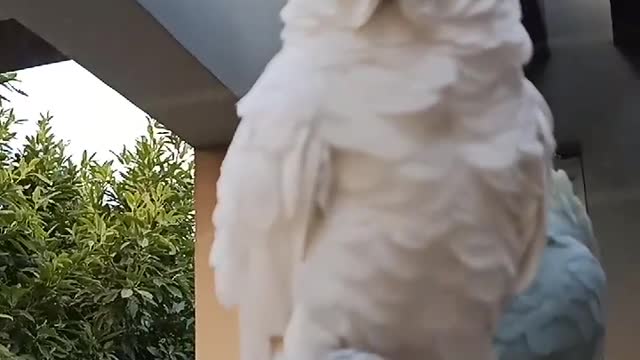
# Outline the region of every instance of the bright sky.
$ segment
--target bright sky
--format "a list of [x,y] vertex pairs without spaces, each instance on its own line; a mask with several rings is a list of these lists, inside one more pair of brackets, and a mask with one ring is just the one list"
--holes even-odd
[[60,138],[69,142],[68,149],[71,155],[78,158],[85,149],[90,153],[95,152],[98,159],[103,160],[113,159],[110,150],[118,151],[125,145],[133,145],[138,137],[146,132],[147,121],[145,113],[82,67],[73,61],[59,63],[18,71],[18,77],[22,82],[16,85],[30,96],[10,95],[11,104],[14,109],[17,117],[30,120],[19,128],[18,134],[21,138],[34,132],[39,115],[48,111],[53,115],[52,126],[54,133]]

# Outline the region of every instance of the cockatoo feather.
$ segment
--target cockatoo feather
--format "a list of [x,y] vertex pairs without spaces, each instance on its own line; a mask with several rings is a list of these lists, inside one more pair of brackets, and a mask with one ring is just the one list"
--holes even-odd
[[[214,214],[216,234],[211,261],[215,274],[217,296],[228,307],[238,306],[240,312],[241,342],[244,360],[270,360],[270,338],[282,336],[288,323],[291,311],[291,278],[298,263],[303,259],[314,219],[327,203],[328,187],[331,177],[328,165],[330,153],[319,137],[314,135],[313,121],[317,107],[308,88],[296,91],[291,83],[291,92],[269,87],[269,82],[262,79],[255,88],[267,92],[271,96],[259,99],[248,96],[238,104],[238,112],[242,119],[222,167],[218,187],[218,205]],[[300,106],[289,107],[290,101]]]

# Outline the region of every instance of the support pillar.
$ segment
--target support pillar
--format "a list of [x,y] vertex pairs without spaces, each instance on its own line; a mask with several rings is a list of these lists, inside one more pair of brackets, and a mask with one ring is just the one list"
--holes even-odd
[[196,360],[239,360],[239,339],[236,313],[224,309],[215,299],[213,271],[209,267],[208,258],[214,235],[214,227],[211,221],[211,217],[216,201],[216,183],[220,174],[220,166],[224,157],[225,149],[217,150],[196,150],[195,157],[195,195],[196,229],[195,268],[195,283],[196,341]]

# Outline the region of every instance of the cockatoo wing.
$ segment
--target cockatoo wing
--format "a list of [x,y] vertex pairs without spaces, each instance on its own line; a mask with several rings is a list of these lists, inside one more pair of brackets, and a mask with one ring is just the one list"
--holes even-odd
[[[266,360],[271,358],[270,338],[282,336],[289,320],[291,309],[291,282],[296,265],[303,257],[314,214],[322,205],[328,193],[329,175],[329,150],[314,135],[313,120],[316,107],[311,101],[311,87],[293,74],[275,74],[271,65],[251,91],[238,105],[238,112],[242,119],[222,166],[218,187],[218,204],[214,213],[214,222],[216,227],[215,240],[210,259],[215,271],[216,292],[221,303],[229,307],[238,306],[240,311],[241,354],[243,360]],[[286,88],[274,86],[271,79],[282,81],[282,77],[292,80]]]
[[531,287],[525,292],[516,297],[501,322],[495,340],[496,349],[501,360],[584,359],[593,359],[604,336],[604,306],[606,287],[606,278],[600,264],[588,246],[595,243],[590,221],[583,207],[573,192],[572,184],[563,170],[552,174],[553,192],[549,214],[548,229],[549,243],[544,253],[538,273]]
[[604,328],[603,309],[604,291],[606,284],[605,276],[598,262],[583,245],[576,243],[574,247],[550,247],[546,249],[538,276],[528,291],[516,297],[502,320],[495,341],[495,346],[500,360],[536,360],[561,358],[569,360],[592,359],[603,335]]
[[[531,82],[525,80],[524,87],[529,106],[525,108],[525,117],[533,116],[535,120],[529,126],[535,126],[537,134],[543,149],[542,161],[534,161],[527,174],[531,180],[531,184],[539,185],[544,184],[544,191],[553,186],[552,171],[552,160],[556,145],[553,135],[553,116],[544,98]],[[546,245],[545,231],[547,226],[549,203],[549,196],[546,195],[542,204],[536,204],[531,214],[524,219],[522,235],[529,245],[521,265],[520,278],[514,292],[518,294],[526,290],[533,281],[538,271],[539,262]]]

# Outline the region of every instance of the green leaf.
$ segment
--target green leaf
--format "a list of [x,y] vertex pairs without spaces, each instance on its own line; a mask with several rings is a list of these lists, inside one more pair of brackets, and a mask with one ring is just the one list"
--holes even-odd
[[136,293],[137,291],[140,295],[149,300],[153,300],[153,296],[150,292],[143,290],[136,289]]
[[135,317],[137,315],[139,308],[138,302],[134,300],[128,302],[127,306],[127,310],[131,317]]
[[6,319],[12,321],[14,321],[14,318],[12,316],[5,314],[0,314],[0,319]]
[[[103,297],[103,304],[109,304],[116,300],[118,293],[117,291],[112,291],[111,294],[109,294]],[[123,298],[127,298],[131,296],[133,294],[132,293],[127,296],[123,296],[123,292],[124,292],[129,289],[125,289],[120,292],[121,297]]]
[[167,285],[167,290],[174,296],[180,298],[183,296],[181,291],[177,288],[175,286],[169,285],[168,287]]
[[19,316],[23,317],[31,322],[31,323],[35,323],[36,322],[33,316],[26,311],[22,310],[18,310],[17,313]]
[[20,359],[6,347],[4,345],[0,344],[0,359],[10,359],[8,360],[15,359]]
[[179,302],[181,303],[175,303],[172,308],[172,311],[175,313],[179,313],[185,309],[186,305],[184,302]]
[[133,290],[129,289],[123,289],[120,294],[122,298],[126,299],[127,298],[131,297],[133,294]]
[[158,357],[161,357],[162,355],[161,351],[156,348],[152,346],[148,346],[147,349],[151,355]]
[[45,175],[38,173],[33,173],[32,175],[36,177],[48,185],[52,185],[51,179],[50,181]]

